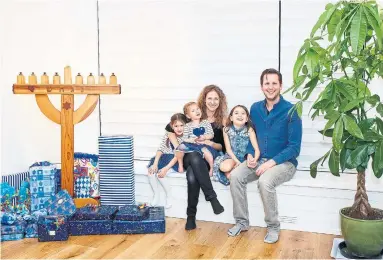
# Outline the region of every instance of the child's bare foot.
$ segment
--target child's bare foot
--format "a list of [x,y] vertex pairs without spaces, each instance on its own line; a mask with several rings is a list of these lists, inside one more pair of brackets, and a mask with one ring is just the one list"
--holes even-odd
[[230,179],[231,175],[231,172],[226,172],[225,175],[227,179]]

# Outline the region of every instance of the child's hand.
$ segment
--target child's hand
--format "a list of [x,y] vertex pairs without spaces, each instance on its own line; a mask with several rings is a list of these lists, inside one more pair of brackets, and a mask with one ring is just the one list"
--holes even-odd
[[157,176],[160,178],[161,178],[165,177],[169,169],[170,168],[165,167],[163,168],[158,172]]
[[202,135],[197,138],[197,142],[204,142],[206,139],[204,135]]
[[158,169],[158,166],[156,165],[152,165],[149,169],[149,173],[152,174],[153,174],[157,173]]

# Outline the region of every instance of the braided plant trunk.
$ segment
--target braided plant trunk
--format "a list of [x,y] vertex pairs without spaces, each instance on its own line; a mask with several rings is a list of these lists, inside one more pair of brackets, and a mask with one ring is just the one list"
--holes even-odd
[[354,199],[354,203],[349,213],[349,216],[353,218],[360,219],[368,219],[368,216],[372,214],[372,209],[370,204],[369,203],[365,185],[365,171],[359,171],[357,175],[357,189],[356,194]]

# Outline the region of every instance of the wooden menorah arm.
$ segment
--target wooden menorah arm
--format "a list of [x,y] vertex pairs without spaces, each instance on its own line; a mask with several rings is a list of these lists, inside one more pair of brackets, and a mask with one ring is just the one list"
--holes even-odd
[[33,85],[29,84],[13,84],[13,93],[16,94],[70,94],[121,94],[121,85],[88,85],[66,84],[37,84]]

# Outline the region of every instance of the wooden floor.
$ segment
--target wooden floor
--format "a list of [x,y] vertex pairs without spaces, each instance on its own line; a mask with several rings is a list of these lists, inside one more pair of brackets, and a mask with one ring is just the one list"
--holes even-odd
[[317,259],[331,259],[330,253],[334,236],[321,234],[282,230],[280,239],[276,244],[270,245],[263,242],[266,229],[255,227],[237,237],[228,237],[226,231],[233,225],[218,223],[197,221],[197,229],[189,232],[184,230],[185,219],[167,218],[166,227],[166,233],[162,234],[130,235],[79,236],[71,236],[68,241],[60,242],[39,242],[35,239],[26,239],[1,243],[1,259],[8,259],[23,258],[21,259],[38,258],[63,259],[73,258],[77,259],[146,258],[188,259],[205,258],[227,258],[256,259],[264,258]]

